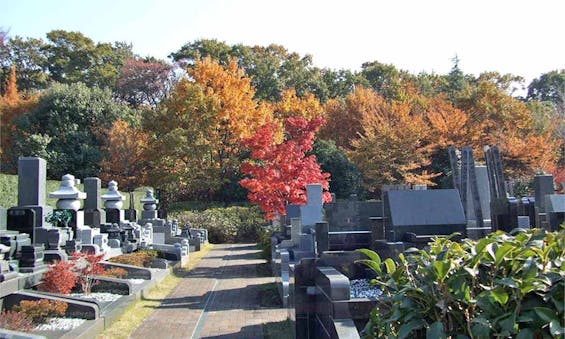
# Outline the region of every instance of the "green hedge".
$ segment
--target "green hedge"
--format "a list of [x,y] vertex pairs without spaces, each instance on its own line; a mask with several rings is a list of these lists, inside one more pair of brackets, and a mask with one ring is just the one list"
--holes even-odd
[[187,224],[195,228],[203,228],[208,230],[209,240],[212,243],[257,242],[262,234],[265,221],[263,212],[256,206],[247,207],[235,206],[234,207],[218,208],[213,208],[202,211],[188,211],[171,213],[170,218],[178,220],[181,227]]
[[370,338],[448,338],[563,338],[565,331],[564,307],[565,303],[565,230],[551,233],[538,229],[524,231],[520,230],[511,235],[499,231],[477,241],[465,240],[461,244],[447,239],[438,239],[431,243],[429,251],[415,250],[400,256],[397,262],[389,258],[382,261],[376,253],[369,250],[362,250],[370,259],[360,261],[376,271],[378,277],[372,282],[383,290],[383,296],[372,313],[364,336]]

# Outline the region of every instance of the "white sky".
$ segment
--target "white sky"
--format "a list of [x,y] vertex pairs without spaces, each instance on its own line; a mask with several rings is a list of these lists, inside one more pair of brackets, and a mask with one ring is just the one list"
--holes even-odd
[[565,68],[565,0],[518,0],[428,1],[424,0],[370,1],[343,0],[339,1],[297,0],[276,1],[262,0],[168,0],[155,1],[147,0],[0,0],[0,26],[14,36],[45,38],[46,33],[54,29],[79,31],[97,42],[125,41],[133,44],[134,52],[144,56],[149,55],[164,59],[184,44],[202,38],[213,38],[232,44],[258,45],[281,44],[290,51],[312,55],[315,66],[359,70],[362,63],[376,60],[415,73],[422,71],[444,74],[452,67],[451,59],[457,54],[462,71],[476,75],[483,71],[495,71],[523,76],[529,81],[548,71]]

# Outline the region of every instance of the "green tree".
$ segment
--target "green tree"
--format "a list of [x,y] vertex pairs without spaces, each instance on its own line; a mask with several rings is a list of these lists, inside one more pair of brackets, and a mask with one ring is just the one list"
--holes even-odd
[[367,81],[363,84],[371,87],[379,94],[387,99],[399,100],[402,96],[402,85],[403,81],[410,78],[409,74],[405,71],[399,70],[392,64],[384,64],[377,61],[363,63],[360,75]]
[[528,87],[527,100],[533,100],[546,101],[552,103],[558,111],[565,115],[565,108],[565,69],[555,70],[541,75],[540,77],[533,80]]
[[94,43],[94,41],[79,32],[70,32],[62,30],[54,30],[46,34],[49,42],[46,48],[48,56],[48,69],[52,79],[61,83],[68,83],[83,82],[89,86],[93,86],[114,88],[119,75],[120,70],[124,63],[127,57],[132,57],[131,45],[119,42],[113,44],[107,43]]
[[179,51],[169,54],[173,60],[190,67],[194,66],[197,61],[207,57],[217,60],[222,66],[227,66],[232,58],[237,58],[239,66],[251,80],[256,90],[255,98],[261,100],[278,101],[285,89],[294,88],[300,97],[311,91],[321,100],[327,99],[327,90],[322,78],[321,71],[312,65],[312,59],[311,55],[301,56],[297,53],[289,52],[284,46],[272,44],[266,47],[262,46],[229,45],[215,40],[202,39],[183,45]]
[[97,176],[99,172],[99,164],[102,158],[101,146],[103,145],[103,131],[108,130],[112,127],[113,122],[119,118],[132,119],[135,112],[129,108],[114,101],[112,94],[107,88],[103,90],[96,87],[89,88],[83,83],[69,84],[56,84],[42,94],[36,107],[28,113],[16,119],[17,132],[15,136],[19,151],[19,156],[34,156],[33,151],[38,149],[49,154],[51,160],[48,164],[48,174],[50,178],[58,179],[66,173],[72,173],[78,177]]
[[15,66],[17,70],[17,84],[20,91],[26,92],[44,89],[48,87],[50,78],[47,72],[47,63],[46,44],[42,39],[28,38],[25,39],[17,36],[6,40],[4,45],[0,47],[0,78],[2,85],[6,81],[9,75],[9,71],[12,66]]
[[361,174],[357,166],[350,161],[344,151],[338,148],[333,140],[328,140],[318,139],[314,144],[312,151],[321,167],[322,171],[331,174],[330,188],[329,191],[336,194],[337,199],[345,199],[354,194],[362,195]]

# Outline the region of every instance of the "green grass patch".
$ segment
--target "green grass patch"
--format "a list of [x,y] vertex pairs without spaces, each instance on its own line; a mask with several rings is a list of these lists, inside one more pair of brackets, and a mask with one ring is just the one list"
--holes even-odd
[[276,283],[272,282],[270,283],[263,284],[259,286],[258,301],[260,307],[269,308],[278,308],[282,307],[282,302],[278,290]]
[[293,338],[294,334],[293,335],[293,330],[294,326],[291,320],[288,319],[283,321],[277,322],[272,322],[263,324],[263,333],[265,339],[284,339]]
[[114,323],[97,337],[99,339],[124,339],[129,338],[131,334],[161,303],[169,294],[182,280],[183,276],[199,264],[200,260],[215,246],[211,244],[207,244],[201,248],[199,252],[190,253],[190,259],[188,265],[185,267],[173,269],[173,273],[164,278],[158,285],[154,287],[146,294],[144,298],[130,305]]

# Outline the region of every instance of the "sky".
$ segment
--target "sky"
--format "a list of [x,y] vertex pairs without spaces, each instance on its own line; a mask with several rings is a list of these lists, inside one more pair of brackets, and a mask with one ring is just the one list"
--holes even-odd
[[132,44],[134,52],[142,56],[152,56],[163,59],[186,44],[199,39],[216,39],[230,44],[259,45],[280,44],[292,52],[312,55],[314,66],[336,69],[360,70],[362,63],[373,61],[390,64],[415,74],[422,72],[445,74],[451,70],[453,57],[458,56],[460,68],[466,73],[477,75],[486,70],[523,76],[528,82],[546,72],[565,68],[565,1],[561,0],[469,0],[366,0],[301,0],[134,0],[0,0],[0,28],[9,31],[9,36],[33,37],[46,39],[46,33],[55,29],[80,32],[97,42],[125,41]]

